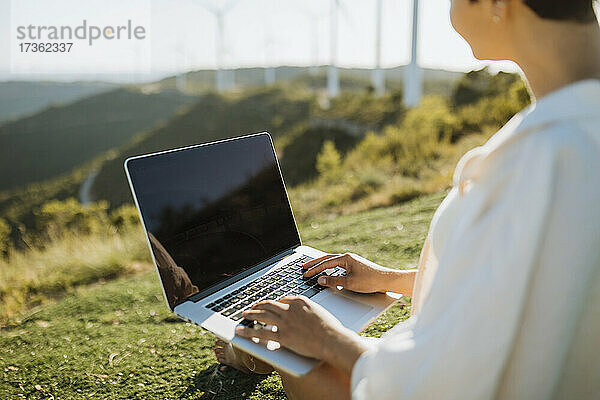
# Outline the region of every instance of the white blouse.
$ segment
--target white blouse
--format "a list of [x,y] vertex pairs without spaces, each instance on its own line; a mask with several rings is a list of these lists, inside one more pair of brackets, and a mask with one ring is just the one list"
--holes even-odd
[[414,315],[407,321],[393,328],[356,362],[352,375],[352,396],[356,399],[600,399],[600,80],[587,80],[570,85],[548,95],[514,117],[484,145],[468,152],[457,165],[452,189],[435,214],[421,257],[413,302]]

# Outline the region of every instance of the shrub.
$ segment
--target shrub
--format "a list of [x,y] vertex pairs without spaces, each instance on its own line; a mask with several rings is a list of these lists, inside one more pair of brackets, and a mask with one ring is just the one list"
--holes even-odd
[[72,197],[63,201],[55,200],[51,200],[41,206],[36,213],[38,226],[36,230],[51,239],[60,239],[65,233],[86,234],[97,233],[109,226],[109,220],[107,215],[108,203],[103,201],[84,206]]
[[338,175],[341,163],[341,158],[340,154],[337,150],[334,143],[330,140],[326,140],[323,145],[322,149],[318,155],[317,154],[316,168],[322,178],[329,179],[334,178]]
[[509,89],[515,82],[520,81],[519,75],[501,72],[494,75],[490,74],[488,68],[486,67],[480,70],[470,72],[466,74],[457,82],[452,95],[452,101],[455,106],[462,106],[476,103],[483,98],[493,97],[507,93]]
[[346,130],[339,126],[309,126],[299,132],[292,142],[288,143],[283,150],[283,154],[280,160],[280,164],[287,184],[294,186],[318,177],[318,172],[316,166],[317,156],[322,149],[325,142],[330,141],[334,143],[337,151],[342,155],[354,147],[362,137],[349,134]]
[[120,231],[139,224],[139,215],[135,206],[131,205],[124,205],[114,210],[110,215],[110,221],[112,225]]

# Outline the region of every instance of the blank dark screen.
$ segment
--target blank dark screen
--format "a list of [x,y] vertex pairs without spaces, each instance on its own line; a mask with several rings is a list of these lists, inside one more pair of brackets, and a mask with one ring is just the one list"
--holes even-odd
[[299,238],[270,139],[266,134],[253,136],[131,160],[127,165],[166,294],[171,308],[198,292],[224,281],[300,243]]

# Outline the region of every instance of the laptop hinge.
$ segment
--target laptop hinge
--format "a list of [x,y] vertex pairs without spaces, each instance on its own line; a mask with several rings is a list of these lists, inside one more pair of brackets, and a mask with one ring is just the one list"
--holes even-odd
[[206,297],[251,275],[258,271],[271,265],[294,252],[299,245],[294,245],[294,246],[281,252],[274,256],[228,279],[193,295],[187,298],[186,301],[189,300],[196,302]]

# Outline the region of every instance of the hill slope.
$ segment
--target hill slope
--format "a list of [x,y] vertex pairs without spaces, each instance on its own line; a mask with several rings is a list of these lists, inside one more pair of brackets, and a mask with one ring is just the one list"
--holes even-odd
[[9,120],[14,120],[30,114],[35,113],[51,105],[57,105],[69,103],[88,96],[112,89],[115,85],[107,83],[95,82],[75,82],[71,83],[49,82],[32,82],[10,81],[8,82],[0,82],[0,123]]
[[138,133],[150,128],[160,120],[168,118],[181,106],[190,102],[192,98],[176,92],[164,92],[148,95],[138,91],[121,88],[89,97],[64,106],[52,107],[32,116],[6,124],[0,128],[0,191],[23,186],[29,183],[42,181],[66,172],[83,163],[92,159],[107,150],[125,143]]
[[[92,396],[115,399],[143,398],[286,399],[277,373],[265,376],[244,375],[230,369],[220,370],[212,352],[214,336],[173,317],[165,307],[155,272],[146,273],[76,290],[57,304],[45,307],[21,324],[0,330],[0,393],[2,397],[15,398],[20,395],[33,398],[80,398]],[[329,251],[344,251],[350,249],[384,265],[399,267],[416,262],[433,213],[443,197],[443,193],[417,199],[403,205],[349,215],[326,221],[309,221],[299,226],[304,243]],[[395,306],[366,330],[364,335],[377,336],[408,316],[408,309]]]
[[91,189],[93,198],[109,200],[112,206],[117,206],[125,202],[130,202],[131,198],[123,170],[123,160],[129,156],[194,144],[261,131],[269,131],[275,139],[287,135],[291,127],[300,122],[307,121],[313,102],[313,97],[306,94],[291,96],[279,87],[250,93],[238,98],[228,98],[212,94],[201,96],[199,101],[183,113],[174,117],[163,126],[147,133],[144,137],[127,144],[120,149],[118,156],[103,165]]

